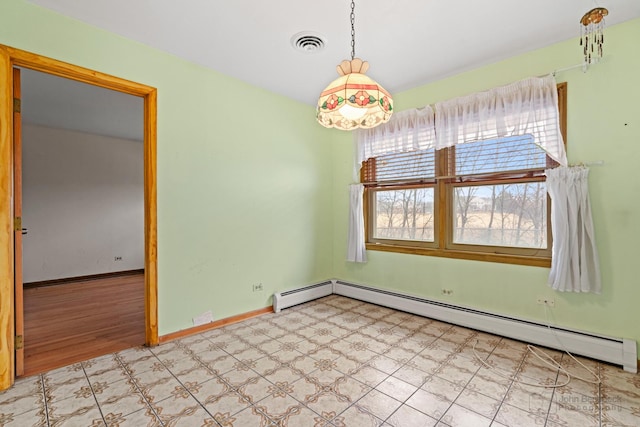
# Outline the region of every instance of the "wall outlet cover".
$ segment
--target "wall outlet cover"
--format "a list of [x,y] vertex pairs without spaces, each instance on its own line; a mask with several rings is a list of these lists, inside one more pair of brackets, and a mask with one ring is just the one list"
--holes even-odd
[[213,317],[212,312],[213,311],[209,310],[200,315],[193,318],[193,326],[197,326],[213,322]]
[[555,300],[552,298],[538,297],[537,299],[537,303],[541,305],[545,305],[552,308],[555,307]]

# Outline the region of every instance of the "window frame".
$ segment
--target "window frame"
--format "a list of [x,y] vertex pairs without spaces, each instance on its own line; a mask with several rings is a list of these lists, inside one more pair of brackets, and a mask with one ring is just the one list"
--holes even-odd
[[[551,249],[552,245],[551,226],[551,200],[547,194],[547,248],[541,249],[466,244],[453,242],[454,227],[453,208],[454,188],[463,186],[511,184],[521,182],[545,182],[546,178],[541,170],[494,174],[488,174],[488,179],[481,177],[459,181],[449,176],[447,166],[451,167],[451,159],[455,154],[455,146],[435,151],[436,178],[423,180],[415,183],[407,183],[375,185],[365,185],[363,199],[365,234],[365,245],[367,250],[372,250],[451,258],[532,266],[551,267]],[[434,242],[427,242],[374,238],[372,217],[375,209],[376,192],[386,190],[397,190],[413,188],[423,188],[434,187]],[[560,129],[566,149],[567,133],[567,82],[557,84]],[[372,160],[364,160],[361,170],[361,182],[365,183],[365,163]],[[553,166],[553,161],[547,156],[547,167]]]

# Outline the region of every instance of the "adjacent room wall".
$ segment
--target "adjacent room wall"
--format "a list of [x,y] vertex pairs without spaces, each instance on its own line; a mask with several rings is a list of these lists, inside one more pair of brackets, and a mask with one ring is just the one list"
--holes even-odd
[[29,230],[23,238],[23,271],[25,283],[139,269],[144,269],[143,149],[141,141],[133,141],[66,130],[25,124],[23,128],[23,226]]
[[[560,293],[551,291],[547,286],[548,268],[531,267],[373,251],[368,251],[369,260],[367,264],[346,263],[346,236],[348,220],[348,199],[346,189],[352,178],[352,145],[343,141],[334,141],[334,207],[335,217],[334,240],[334,272],[338,278],[493,312],[551,323],[599,334],[640,340],[640,326],[637,246],[640,235],[640,186],[636,174],[640,157],[640,59],[636,41],[640,39],[640,20],[635,20],[606,29],[605,59],[584,73],[579,69],[557,73],[556,80],[568,83],[568,136],[567,147],[569,162],[604,161],[604,165],[591,167],[589,179],[597,245],[600,253],[603,287],[602,295]],[[425,105],[506,84],[531,76],[547,74],[551,71],[581,63],[581,50],[577,38],[395,95],[397,111]],[[557,305],[546,314],[544,307],[535,303],[538,296],[555,299]],[[445,296],[440,292],[443,288],[453,290],[453,294]]]

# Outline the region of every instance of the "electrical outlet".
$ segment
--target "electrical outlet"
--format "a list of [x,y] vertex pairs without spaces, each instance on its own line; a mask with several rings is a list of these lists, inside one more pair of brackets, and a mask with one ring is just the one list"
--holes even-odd
[[122,256],[115,256],[114,259],[114,261],[122,261],[123,257],[122,259]]
[[253,292],[259,292],[263,291],[263,287],[262,283],[258,283],[260,284],[254,284],[253,287]]
[[453,290],[447,289],[442,289],[441,291],[442,295],[451,295],[453,292]]
[[555,300],[552,298],[550,298],[538,297],[537,302],[538,304],[543,305],[547,305],[547,306],[552,308],[555,307]]

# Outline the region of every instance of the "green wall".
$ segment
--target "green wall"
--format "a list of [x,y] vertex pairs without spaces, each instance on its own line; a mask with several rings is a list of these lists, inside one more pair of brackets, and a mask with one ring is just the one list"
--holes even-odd
[[[345,261],[348,212],[348,184],[352,181],[353,147],[351,134],[320,128],[313,119],[313,108],[251,86],[189,62],[19,0],[4,0],[0,10],[0,43],[97,70],[158,88],[158,180],[159,326],[161,335],[191,326],[191,318],[211,309],[216,320],[269,305],[271,293],[333,277],[535,320],[545,321],[545,310],[535,302],[539,295],[556,299],[551,322],[596,333],[640,339],[640,317],[637,310],[640,288],[633,266],[637,259],[635,246],[640,234],[640,181],[631,175],[640,156],[640,57],[634,42],[640,39],[640,19],[606,29],[605,60],[585,73],[578,69],[557,74],[558,81],[568,81],[568,155],[571,162],[603,160],[605,165],[591,168],[591,194],[603,279],[603,295],[554,293],[545,285],[549,269],[369,251],[368,264],[352,264]],[[580,50],[575,39],[394,95],[397,110],[422,106],[580,63]],[[252,284],[263,283],[264,292],[252,292]],[[453,295],[442,297],[441,288],[453,289]]]
[[[0,43],[149,85],[158,88],[158,199],[159,331],[161,335],[192,326],[191,318],[212,309],[215,320],[269,306],[273,292],[332,277],[331,155],[330,132],[315,124],[313,108],[246,84],[213,71],[20,0],[3,0],[0,10]],[[263,283],[264,292],[252,292],[252,284]]]
[[[367,264],[346,263],[346,238],[348,215],[348,201],[346,189],[352,178],[352,146],[347,139],[334,142],[334,272],[336,277],[346,281],[371,285],[503,314],[546,322],[545,308],[535,302],[538,296],[555,298],[556,305],[548,318],[552,323],[611,336],[631,338],[640,341],[640,315],[637,307],[640,300],[640,283],[637,272],[640,231],[640,181],[634,174],[640,159],[640,56],[637,46],[640,35],[640,19],[606,28],[605,59],[584,73],[579,69],[557,73],[556,81],[568,83],[568,125],[567,150],[570,163],[604,160],[604,165],[590,167],[590,191],[596,236],[601,263],[603,290],[602,295],[557,293],[547,287],[548,268],[531,267],[372,251],[368,251],[369,260]],[[531,76],[547,74],[552,71],[580,63],[580,47],[574,39],[394,95],[397,111],[429,104],[516,81]],[[442,288],[454,290],[451,296],[441,295]]]

